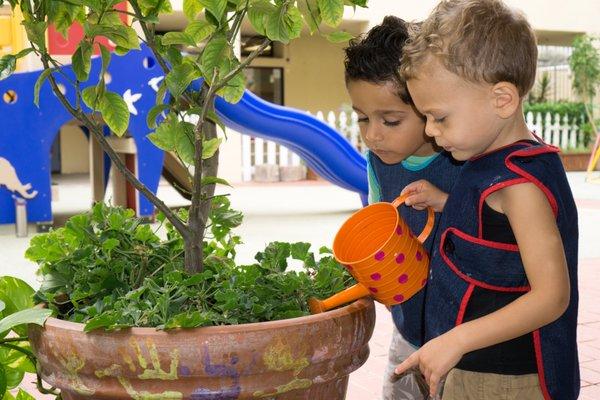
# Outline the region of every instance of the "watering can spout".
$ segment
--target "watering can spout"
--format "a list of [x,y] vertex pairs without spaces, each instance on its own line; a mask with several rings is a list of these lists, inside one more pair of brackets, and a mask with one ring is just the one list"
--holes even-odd
[[359,283],[340,292],[324,300],[319,300],[315,298],[309,299],[309,308],[312,314],[316,314],[333,309],[339,306],[359,299],[370,295],[371,293],[366,287]]

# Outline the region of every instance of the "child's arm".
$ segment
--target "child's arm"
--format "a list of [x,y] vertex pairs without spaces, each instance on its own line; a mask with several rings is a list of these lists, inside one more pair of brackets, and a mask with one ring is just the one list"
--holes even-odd
[[417,210],[423,210],[429,206],[433,208],[435,212],[441,212],[445,205],[448,195],[426,180],[419,180],[409,184],[402,190],[401,194],[410,193],[414,193],[408,197],[405,202],[406,206],[411,206]]
[[487,201],[490,206],[506,214],[517,241],[531,290],[511,303],[497,311],[483,317],[462,324],[426,344],[396,368],[396,373],[400,373],[413,366],[418,365],[429,383],[432,395],[437,392],[439,381],[461,358],[465,353],[506,341],[533,331],[559,318],[568,307],[570,296],[569,276],[562,242],[552,210],[546,197],[534,184],[527,183],[507,187],[491,195]]

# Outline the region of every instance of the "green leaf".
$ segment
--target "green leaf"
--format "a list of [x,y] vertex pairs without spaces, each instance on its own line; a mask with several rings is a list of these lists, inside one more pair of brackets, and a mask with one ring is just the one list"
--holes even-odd
[[189,20],[194,20],[198,14],[202,11],[204,7],[201,3],[200,0],[183,0],[183,10],[185,15],[188,19]]
[[107,312],[90,319],[86,324],[84,328],[84,332],[89,332],[95,330],[95,329],[106,328],[116,324],[118,321],[118,317],[115,313]]
[[103,118],[111,130],[119,136],[123,136],[129,125],[130,113],[126,103],[122,97],[116,93],[107,91],[102,98],[99,108]]
[[1,300],[0,301],[0,313],[6,308],[6,304]]
[[266,33],[268,38],[272,40],[279,41],[283,43],[287,43],[292,39],[298,38],[300,36],[303,24],[302,14],[297,7],[288,6],[286,11],[283,13],[283,6],[280,6],[277,11],[268,15],[266,25]]
[[139,49],[139,39],[136,32],[133,28],[121,24],[113,26],[109,25],[93,25],[89,23],[84,24],[86,35],[92,38],[96,36],[104,36],[112,41],[119,47],[126,50]]
[[184,32],[168,32],[162,37],[161,41],[164,46],[175,45],[184,45],[195,46],[195,42],[193,38]]
[[7,385],[7,379],[5,369],[1,362],[0,365],[0,394],[4,395],[5,391],[6,393]]
[[159,104],[154,106],[153,106],[148,113],[147,118],[147,124],[150,129],[154,129],[157,127],[156,120],[159,114],[160,114],[171,107],[167,104]]
[[214,139],[204,140],[203,142],[202,155],[202,159],[208,159],[214,156],[214,155],[218,149],[222,140],[221,138],[212,138]]
[[15,398],[9,391],[5,391],[7,392],[5,393],[3,398],[1,399],[4,400],[15,400]]
[[91,58],[93,50],[92,45],[88,42],[82,40],[79,45],[72,57],[72,61],[73,69],[76,75],[78,81],[83,82],[88,80],[91,67]]
[[23,50],[22,50],[14,56],[18,59],[22,58],[26,56],[35,50],[32,48],[27,48]]
[[36,81],[35,85],[34,86],[34,103],[39,109],[39,95],[41,88],[43,84],[50,74],[54,72],[53,69],[45,69],[40,75]]
[[18,278],[8,276],[0,277],[0,300],[5,303],[5,307],[4,314],[6,315],[10,314],[33,307],[33,302],[32,298],[34,291],[26,282]]
[[15,56],[10,54],[0,57],[0,80],[6,79],[15,71],[16,67],[16,60],[17,60]]
[[175,118],[167,118],[158,126],[155,132],[147,135],[151,142],[159,148],[166,151],[174,151],[176,146],[175,140],[176,136],[175,131],[178,129],[177,126],[178,121],[175,120]]
[[26,20],[21,23],[24,25],[29,40],[33,43],[42,51],[46,51],[46,37],[47,23],[40,21],[28,21]]
[[337,43],[346,42],[355,37],[351,34],[345,31],[338,31],[329,34],[326,36],[329,41],[333,43]]
[[[242,71],[240,71],[230,79],[223,88],[218,91],[217,94],[223,97],[227,101],[231,103],[237,103],[243,95],[246,85],[245,77]],[[224,59],[220,67],[219,74],[219,80],[223,80],[229,73],[240,65],[239,61],[235,57],[232,59]]]
[[311,35],[319,30],[319,26],[322,21],[318,6],[316,0],[298,0],[298,7],[302,14],[310,30]]
[[0,321],[0,332],[6,332],[13,329],[19,325],[28,324],[36,324],[42,326],[48,317],[52,315],[52,311],[47,309],[34,308],[30,308],[16,312],[7,316]]
[[111,58],[111,54],[107,48],[103,45],[99,44],[99,45],[101,52],[102,62],[102,66],[100,75],[100,79],[103,79],[104,73],[106,72],[110,62]]
[[55,3],[56,7],[52,15],[49,15],[49,19],[54,25],[57,31],[61,33],[64,38],[66,38],[68,30],[73,23],[77,18],[80,13],[84,12],[83,7],[79,5],[71,4],[66,2],[58,1]]
[[189,63],[183,63],[176,66],[171,70],[165,79],[167,87],[173,96],[178,97],[184,92],[191,82],[200,77],[201,73],[192,65]]
[[21,382],[24,376],[24,371],[23,371],[5,366],[5,371],[7,383],[7,387],[9,390],[14,388],[18,386]]
[[82,89],[82,99],[85,105],[91,109],[95,111],[99,111],[102,98],[98,93],[97,86],[90,86]]
[[177,128],[174,132],[176,136],[175,141],[175,149],[180,158],[185,162],[189,164],[193,164],[194,162],[195,149],[193,139],[194,141],[194,125],[190,123],[186,122],[179,121]]
[[203,177],[201,181],[201,186],[208,185],[213,185],[218,184],[225,185],[231,187],[233,186],[230,183],[224,179],[216,177]]
[[344,9],[344,0],[317,0],[317,2],[323,21],[328,25],[332,27],[336,27],[342,22]]
[[224,14],[227,7],[227,0],[201,0],[201,2],[208,11],[214,16],[216,20],[220,21]]
[[26,392],[22,389],[19,389],[19,392],[18,392],[16,397],[15,400],[35,400],[35,397]]
[[276,12],[276,8],[269,1],[265,0],[252,1],[248,8],[248,18],[254,28],[258,33],[262,35],[266,35],[266,20],[268,16]]
[[184,32],[193,39],[194,43],[199,43],[205,39],[215,31],[215,27],[211,24],[202,20],[194,21],[189,23]]
[[233,53],[229,44],[224,36],[215,36],[207,44],[203,52],[201,59],[201,68],[203,74],[209,83],[214,73],[214,69],[219,67],[223,62],[224,59],[229,59]]
[[304,261],[306,258],[311,245],[308,243],[302,242],[298,242],[296,243],[291,244],[291,257],[294,259]]

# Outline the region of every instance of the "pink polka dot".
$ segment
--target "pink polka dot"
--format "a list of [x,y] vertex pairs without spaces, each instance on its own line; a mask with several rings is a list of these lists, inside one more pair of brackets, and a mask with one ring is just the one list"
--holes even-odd
[[381,251],[380,251],[376,253],[374,257],[376,261],[382,261],[385,257],[385,252]]
[[379,273],[375,273],[371,275],[371,279],[375,281],[377,281],[381,279],[381,274]]
[[396,230],[396,234],[400,236],[401,235],[403,234],[403,231],[401,226],[397,226]]
[[420,284],[423,286],[425,286],[427,282],[427,279],[423,279],[422,283]]
[[408,276],[407,274],[403,274],[398,278],[398,282],[402,284],[406,283],[408,280]]
[[405,259],[405,255],[402,253],[398,253],[395,259],[395,260],[397,264],[399,264],[403,263]]
[[369,287],[369,290],[373,293],[377,293],[378,291],[378,289],[373,287]]
[[394,296],[394,300],[398,302],[400,302],[404,301],[404,296],[400,294],[398,294]]
[[419,251],[417,251],[416,256],[417,261],[422,261],[423,257],[422,253]]

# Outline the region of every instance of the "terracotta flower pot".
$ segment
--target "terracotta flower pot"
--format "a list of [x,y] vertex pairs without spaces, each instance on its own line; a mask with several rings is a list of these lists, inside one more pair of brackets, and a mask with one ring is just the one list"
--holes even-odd
[[160,331],[150,328],[136,328],[112,332],[97,331],[85,333],[81,324],[50,318],[44,327],[30,326],[29,332],[32,345],[41,365],[41,373],[45,381],[61,390],[64,400],[89,399],[129,399],[144,400],[189,399],[201,400],[232,399],[290,399],[333,400],[345,398],[349,374],[365,362],[369,354],[368,342],[372,334],[375,320],[375,309],[371,299],[362,299],[345,307],[321,314],[292,319],[254,324]]

